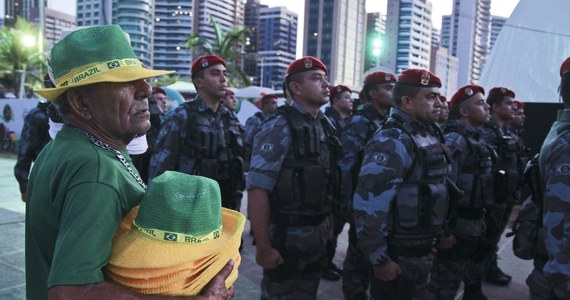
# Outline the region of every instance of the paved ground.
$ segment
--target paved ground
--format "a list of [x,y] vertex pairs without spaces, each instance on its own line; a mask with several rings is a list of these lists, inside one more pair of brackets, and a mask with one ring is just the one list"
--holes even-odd
[[[2,235],[0,242],[0,299],[25,299],[24,242],[24,219],[25,207],[21,200],[17,183],[13,175],[13,167],[15,163],[15,156],[8,154],[0,154],[0,231]],[[501,241],[500,248],[500,267],[513,276],[513,280],[508,287],[498,287],[484,284],[484,290],[489,299],[497,300],[508,299],[528,299],[528,290],[524,282],[526,276],[531,272],[532,266],[531,262],[520,260],[512,255],[511,240],[506,238]],[[251,244],[248,221],[244,234],[244,248],[242,252],[242,263],[239,269],[240,274],[235,286],[235,299],[242,300],[259,299],[259,284],[261,280],[261,270],[255,263],[255,249]],[[343,299],[340,282],[321,281],[318,295],[318,299],[328,300]],[[336,264],[341,267],[347,245],[347,234],[346,229],[339,238],[339,245],[335,259]],[[461,300],[461,292],[457,298]]]

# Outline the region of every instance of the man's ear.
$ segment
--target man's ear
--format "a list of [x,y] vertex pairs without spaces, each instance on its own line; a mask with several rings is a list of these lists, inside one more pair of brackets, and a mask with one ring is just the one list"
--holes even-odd
[[407,96],[402,96],[401,99],[401,106],[407,110],[407,111],[411,111],[413,107],[413,100],[411,97]]
[[72,88],[67,91],[67,100],[72,111],[73,111],[80,116],[87,120],[91,120],[92,116],[87,100],[83,91],[77,88]]
[[293,95],[299,96],[302,94],[301,87],[300,89],[301,84],[297,82],[293,81],[292,81],[289,83],[290,91]]

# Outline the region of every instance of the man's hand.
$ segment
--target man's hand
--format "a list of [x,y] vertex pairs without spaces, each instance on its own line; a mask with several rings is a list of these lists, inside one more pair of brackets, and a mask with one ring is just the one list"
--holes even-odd
[[258,246],[256,253],[256,263],[265,269],[274,269],[278,267],[284,261],[280,253],[276,249],[272,248],[265,249],[261,249]]
[[382,281],[390,281],[394,280],[398,277],[397,276],[401,274],[401,270],[399,265],[393,261],[389,261],[389,263],[383,266],[375,266],[373,267],[374,275],[376,278]]
[[234,290],[233,286],[228,289],[226,288],[225,281],[230,274],[233,269],[235,261],[232,258],[224,267],[204,288],[201,293],[200,299],[232,299],[234,294]]

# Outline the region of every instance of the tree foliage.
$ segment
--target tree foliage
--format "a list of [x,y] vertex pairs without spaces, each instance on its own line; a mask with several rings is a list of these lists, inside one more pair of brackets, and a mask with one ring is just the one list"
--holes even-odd
[[215,20],[210,16],[209,21],[213,28],[215,35],[215,39],[211,41],[195,33],[190,34],[187,40],[186,47],[194,52],[195,57],[206,54],[213,54],[222,57],[226,62],[228,75],[229,85],[233,87],[241,87],[251,85],[249,78],[242,69],[240,65],[244,57],[245,53],[240,49],[245,43],[247,29],[236,27],[231,28],[228,32],[224,34]]
[[[18,18],[13,28],[4,27],[0,28],[0,84],[4,88],[11,89],[18,91],[21,79],[25,77],[25,84],[26,88],[31,89],[41,87],[43,82],[43,74],[47,71],[47,66],[44,55],[40,51],[38,45],[38,39],[40,28],[32,24],[21,18]],[[29,43],[31,41],[35,42],[33,44]]]

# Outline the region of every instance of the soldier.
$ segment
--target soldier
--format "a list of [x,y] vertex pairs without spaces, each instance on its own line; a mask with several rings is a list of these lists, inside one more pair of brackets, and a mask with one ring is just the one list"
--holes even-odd
[[287,86],[294,100],[290,106],[281,106],[262,125],[255,136],[250,169],[247,178],[248,200],[249,215],[256,241],[256,261],[264,270],[261,285],[261,299],[315,299],[322,273],[326,266],[326,244],[331,232],[331,211],[338,187],[338,175],[336,171],[337,155],[339,148],[338,141],[334,135],[334,128],[321,112],[319,108],[328,102],[329,94],[329,83],[327,79],[327,69],[321,61],[311,56],[307,56],[292,62],[288,68],[286,78]]
[[513,204],[518,200],[518,191],[520,187],[521,170],[519,163],[518,146],[517,141],[506,125],[514,116],[514,108],[513,104],[515,92],[503,87],[496,87],[490,90],[487,101],[491,109],[491,120],[482,127],[482,135],[486,143],[494,147],[497,157],[493,164],[494,190],[493,204],[488,207],[486,216],[487,232],[487,237],[495,249],[491,254],[486,262],[484,280],[497,285],[508,285],[512,277],[501,270],[497,263],[497,253],[499,240],[508,222]]
[[222,98],[222,104],[230,111],[234,113],[236,112],[237,102],[235,95],[235,93],[231,90],[227,89],[229,90],[226,90],[226,94],[225,97]]
[[340,138],[342,131],[346,124],[348,117],[350,117],[352,113],[353,107],[352,91],[346,86],[342,85],[337,85],[331,89],[330,106],[325,109],[325,116],[327,116],[336,129],[336,135]]
[[243,143],[239,121],[235,115],[220,103],[220,99],[225,97],[227,91],[226,62],[221,58],[214,55],[205,55],[196,59],[191,68],[192,79],[198,93],[193,101],[183,103],[168,115],[162,124],[157,139],[154,152],[150,163],[149,180],[161,174],[168,169],[194,175],[199,175],[216,180],[220,186],[222,195],[222,206],[230,209],[239,210],[244,186],[243,167]]
[[542,146],[539,159],[540,172],[546,185],[544,196],[544,205],[543,220],[547,257],[543,257],[544,268],[540,268],[535,258],[535,268],[527,280],[533,299],[570,299],[570,264],[568,258],[570,252],[568,222],[570,215],[570,200],[568,196],[567,188],[570,184],[570,134],[570,57],[563,62],[560,71],[561,80],[560,87],[560,93],[564,106],[563,110],[558,111],[557,121],[553,125]]
[[[29,112],[24,119],[24,125],[22,129],[20,143],[17,155],[17,161],[14,167],[14,174],[19,184],[22,201],[26,202],[26,193],[30,169],[33,163],[42,149],[51,139],[49,135],[49,131],[47,109],[50,103],[40,101],[36,107],[29,111]],[[48,89],[50,86],[46,86]]]
[[439,98],[442,105],[441,106],[440,114],[437,122],[440,127],[443,128],[444,128],[445,124],[448,119],[450,109],[449,106],[449,102],[448,104],[447,99],[444,95],[440,95]]
[[438,119],[441,103],[438,98],[441,81],[435,74],[423,69],[407,69],[400,76],[394,88],[393,97],[395,106],[391,109],[389,117],[381,129],[376,132],[365,148],[363,162],[353,200],[355,225],[358,238],[358,246],[372,265],[374,275],[371,285],[371,299],[425,299],[427,290],[428,278],[433,259],[433,246],[437,239],[439,248],[449,248],[453,243],[453,236],[444,236],[443,229],[446,221],[448,206],[447,174],[450,168],[448,155],[441,132],[435,123]]
[[368,75],[364,81],[364,87],[359,94],[363,104],[359,107],[354,114],[348,121],[346,126],[341,135],[341,143],[343,151],[339,164],[341,171],[341,208],[344,212],[346,221],[350,223],[349,234],[349,244],[343,267],[343,293],[346,299],[367,299],[367,293],[370,283],[372,271],[368,261],[356,246],[357,241],[352,214],[352,198],[362,160],[362,152],[367,142],[385,119],[389,109],[393,105],[392,94],[396,78],[393,74],[381,72],[376,72]]
[[266,94],[260,99],[261,105],[261,111],[257,112],[246,120],[244,138],[245,156],[245,160],[246,164],[245,171],[249,170],[249,164],[251,156],[251,149],[253,142],[254,137],[260,126],[263,121],[277,108],[278,104],[277,100],[277,96],[272,94]]
[[[466,272],[466,268],[482,268],[482,262],[487,256],[492,248],[489,242],[485,238],[485,227],[484,210],[492,199],[491,153],[492,149],[483,143],[480,134],[481,126],[489,121],[489,106],[485,101],[483,87],[476,85],[467,85],[459,89],[451,98],[449,119],[445,127],[445,140],[452,153],[453,163],[449,178],[465,193],[453,198],[450,211],[449,229],[458,242],[449,249],[441,249],[437,252],[430,278],[429,290],[435,299],[455,299],[455,295]],[[482,292],[480,280],[472,283],[465,279],[464,299],[486,299]]]

